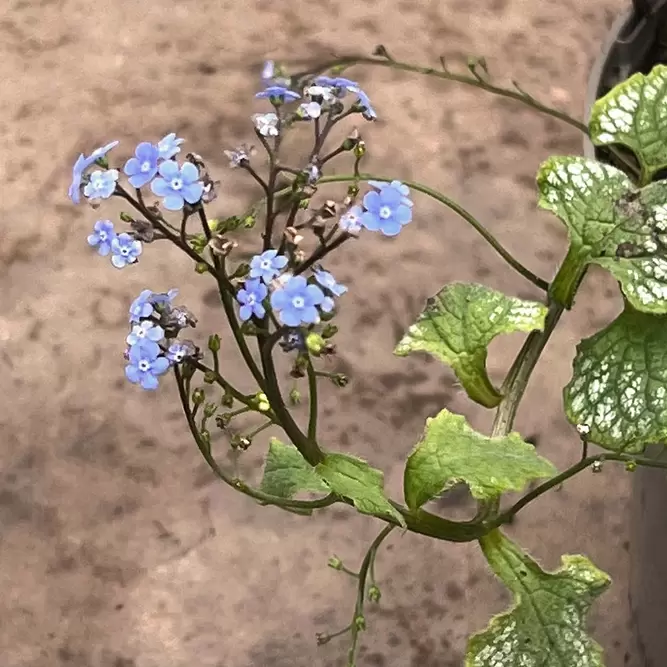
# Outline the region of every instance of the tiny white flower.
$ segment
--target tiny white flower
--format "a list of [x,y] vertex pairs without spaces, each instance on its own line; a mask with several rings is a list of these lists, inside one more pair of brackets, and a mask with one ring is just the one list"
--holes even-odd
[[254,114],[252,117],[253,122],[257,130],[261,135],[266,137],[271,136],[273,137],[278,136],[279,132],[278,127],[278,116],[272,112],[262,114]]

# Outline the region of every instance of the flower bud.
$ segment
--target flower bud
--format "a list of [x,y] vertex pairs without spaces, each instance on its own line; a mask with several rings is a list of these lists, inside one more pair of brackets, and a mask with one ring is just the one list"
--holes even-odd
[[126,223],[132,223],[135,219],[130,215],[126,213],[121,211],[119,215],[120,220]]
[[364,156],[366,152],[366,146],[364,141],[360,140],[354,148],[354,154],[356,158],[360,158]]
[[368,591],[368,601],[375,603],[379,603],[381,596],[381,591],[376,585],[372,585]]
[[217,333],[209,336],[208,343],[208,349],[212,352],[219,352],[221,344],[220,338]]
[[252,442],[248,437],[236,434],[232,436],[230,443],[233,449],[239,449],[245,451],[251,446]]
[[364,616],[360,615],[354,619],[354,623],[358,631],[365,631],[366,629],[366,624]]
[[306,337],[306,346],[309,352],[315,356],[320,356],[324,350],[326,346],[326,342],[323,337],[319,334],[314,332],[310,332]]
[[255,399],[257,403],[257,410],[261,412],[268,412],[271,407],[266,394],[260,392],[256,395]]
[[230,413],[224,413],[216,415],[215,420],[216,424],[219,428],[224,430],[229,424],[231,421],[232,417]]
[[349,382],[349,378],[345,375],[341,373],[337,373],[330,376],[330,379],[334,385],[340,388],[343,388],[347,386]]
[[341,560],[341,559],[334,555],[334,556],[330,557],[327,564],[330,568],[334,569],[339,571],[342,570],[343,564]]
[[216,413],[218,408],[216,404],[214,403],[206,403],[204,407],[204,414],[206,418],[210,418],[211,417]]
[[626,471],[630,472],[634,472],[637,468],[637,464],[635,460],[631,460],[626,462],[625,467]]
[[203,388],[196,388],[192,393],[192,400],[195,405],[200,405],[204,402],[205,398],[205,393]]
[[323,328],[321,336],[325,339],[330,339],[338,333],[339,328],[335,325],[329,323]]
[[229,393],[225,392],[222,397],[220,402],[222,406],[228,408],[232,408],[234,404],[234,398],[231,393]]
[[207,273],[208,269],[208,267],[206,263],[202,262],[198,262],[195,266],[195,272],[201,275]]
[[206,371],[204,375],[204,377],[203,381],[207,384],[211,385],[215,383],[216,379],[216,375],[214,372],[210,371]]
[[289,395],[289,399],[291,404],[295,406],[300,404],[301,400],[301,395],[298,389],[294,388],[290,391]]

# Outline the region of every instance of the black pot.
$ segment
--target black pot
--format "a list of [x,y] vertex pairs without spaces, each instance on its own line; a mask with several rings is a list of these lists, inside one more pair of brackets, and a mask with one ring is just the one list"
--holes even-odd
[[[629,589],[633,643],[625,662],[630,667],[667,667],[667,474],[657,469],[639,468],[634,474],[630,514],[631,518],[630,547],[631,567]],[[587,119],[593,103],[618,84],[638,72],[646,74],[657,64],[667,63],[667,0],[636,0],[634,8],[615,22],[602,52],[591,73],[586,103]],[[614,164],[615,160],[604,147],[594,147],[586,137],[583,150],[586,156]],[[657,455],[662,448],[648,447],[647,455]],[[664,178],[666,174],[660,173],[655,178]]]

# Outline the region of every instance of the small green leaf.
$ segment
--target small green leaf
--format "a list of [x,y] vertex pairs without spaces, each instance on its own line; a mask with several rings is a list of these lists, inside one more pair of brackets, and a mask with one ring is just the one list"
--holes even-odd
[[590,429],[588,440],[609,450],[630,453],[641,453],[647,444],[667,439],[667,316],[657,316],[638,312],[627,305],[625,311],[605,329],[579,343],[573,366],[573,378],[564,390],[565,411],[569,420],[573,425],[587,425]]
[[414,510],[461,481],[467,484],[474,498],[486,501],[508,491],[521,491],[530,481],[553,476],[557,471],[549,461],[537,455],[533,446],[525,442],[516,432],[503,437],[490,438],[473,430],[463,416],[443,410],[435,417],[427,420],[424,436],[408,458],[404,475],[404,494],[407,505]]
[[405,528],[405,523],[401,514],[394,508],[385,495],[383,473],[357,457],[338,453],[328,453],[323,462],[317,465],[315,470],[335,493],[351,500],[359,512],[375,516],[391,516]]
[[570,244],[569,256],[582,273],[588,263],[595,263],[606,269],[619,280],[624,294],[634,307],[644,312],[667,313],[667,260],[664,255],[667,244],[667,182],[660,181],[639,190],[635,188],[625,174],[616,168],[582,157],[554,157],[545,162],[539,170],[537,180],[541,195],[538,205],[552,212],[564,222],[568,229]]
[[398,344],[394,351],[397,356],[404,356],[417,351],[427,352],[451,367],[471,399],[489,408],[497,406],[502,396],[489,380],[486,370],[487,347],[498,334],[517,332],[529,332],[543,327],[547,308],[541,304],[510,297],[489,288],[476,284],[454,283],[444,288],[428,301],[425,309]]
[[667,110],[665,106],[665,97],[667,93],[667,67],[658,64],[647,76],[639,72],[615,87],[604,97],[596,101],[592,109],[589,124],[590,136],[595,145],[620,144],[630,148],[636,155],[642,167],[643,182],[648,182],[655,173],[667,166]]
[[562,568],[554,572],[544,572],[539,565],[496,529],[479,541],[492,569],[514,595],[514,606],[508,611],[494,617],[484,631],[475,634],[470,638],[467,649],[465,667],[604,667],[602,648],[586,633],[586,616],[592,603],[611,583],[610,578],[583,556],[562,556]]
[[316,473],[314,468],[307,463],[294,445],[283,443],[272,437],[270,444],[260,489],[265,493],[283,498],[291,498],[299,492],[329,493],[330,489]]

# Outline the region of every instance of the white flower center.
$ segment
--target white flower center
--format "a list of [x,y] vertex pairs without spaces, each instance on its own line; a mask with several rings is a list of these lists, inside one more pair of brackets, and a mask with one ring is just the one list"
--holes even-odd
[[183,182],[181,178],[177,177],[176,177],[172,179],[170,184],[172,189],[177,191],[183,188]]
[[150,171],[151,169],[151,165],[150,161],[145,161],[140,165],[140,170],[142,173],[146,173]]
[[249,305],[254,305],[256,302],[256,297],[254,294],[250,294],[249,296],[248,294],[247,303]]
[[303,297],[297,296],[292,299],[292,303],[293,307],[297,309],[301,309],[304,307],[305,303]]
[[271,260],[265,260],[267,259],[263,260],[262,259],[260,266],[262,270],[269,270],[272,268],[272,264]]
[[129,254],[129,249],[126,245],[124,248],[123,246],[120,250],[121,255],[126,256]]
[[185,354],[183,350],[179,350],[173,354],[174,361],[179,362],[183,360]]
[[391,217],[392,213],[392,211],[390,207],[385,205],[380,208],[379,213],[380,218],[385,219],[387,219]]
[[106,231],[100,231],[99,233],[99,237],[100,241],[106,241],[108,237],[108,235]]
[[138,365],[139,370],[143,372],[148,372],[146,371],[150,370],[151,365],[149,361],[145,360],[141,360]]

